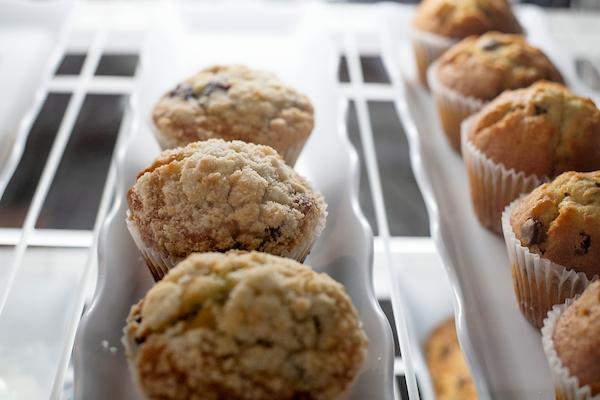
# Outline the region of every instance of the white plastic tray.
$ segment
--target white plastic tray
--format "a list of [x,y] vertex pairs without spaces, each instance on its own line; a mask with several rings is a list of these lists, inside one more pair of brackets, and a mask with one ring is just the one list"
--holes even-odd
[[[135,115],[131,137],[119,152],[116,203],[101,232],[99,246],[99,277],[94,298],[80,325],[74,349],[75,371],[75,397],[89,399],[133,399],[138,397],[127,368],[120,341],[123,325],[130,306],[139,300],[152,283],[151,279],[126,229],[124,220],[126,209],[125,193],[139,172],[160,152],[146,122],[152,106],[158,97],[180,80],[208,64],[237,62],[274,71],[283,79],[308,95],[314,103],[316,112],[316,127],[295,168],[322,191],[327,201],[329,214],[326,228],[306,262],[318,271],[326,272],[345,286],[359,312],[369,339],[368,359],[349,396],[353,399],[393,399],[393,344],[390,328],[376,301],[372,286],[372,234],[359,210],[357,199],[358,173],[357,158],[346,136],[343,125],[345,106],[338,97],[335,79],[338,55],[323,33],[319,33],[314,23],[314,9],[291,18],[283,26],[275,17],[255,11],[253,18],[259,18],[263,23],[250,25],[238,32],[228,33],[200,29],[204,25],[193,17],[193,8],[184,12],[185,18],[180,20],[177,15],[163,15],[164,27],[155,27],[142,55],[139,90],[132,100],[132,110]],[[244,19],[245,15],[211,14],[204,9],[203,18],[218,26],[218,18]],[[310,25],[302,16],[311,12]],[[270,29],[268,24],[271,20],[278,22]],[[181,27],[177,32],[171,29],[176,26]]]
[[[431,232],[449,276],[453,289],[459,339],[474,376],[480,398],[541,399],[553,399],[553,389],[547,364],[543,354],[539,332],[523,318],[518,308],[513,291],[510,268],[503,239],[480,226],[471,208],[467,178],[461,157],[451,150],[442,132],[430,94],[417,83],[414,61],[406,29],[409,25],[412,9],[384,6],[381,14],[386,23],[384,36],[386,63],[390,68],[398,94],[396,104],[409,137],[412,165],[429,212]],[[534,7],[520,6],[518,10],[518,17],[527,30],[529,41],[543,49],[558,66],[569,85],[576,93],[593,97],[576,79],[573,60],[564,52],[555,46],[541,11]],[[417,341],[422,333],[413,330]]]

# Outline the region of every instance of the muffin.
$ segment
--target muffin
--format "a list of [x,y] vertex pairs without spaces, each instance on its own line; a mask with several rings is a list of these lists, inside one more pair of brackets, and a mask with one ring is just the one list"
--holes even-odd
[[577,300],[569,300],[564,304],[557,306],[549,313],[542,330],[544,350],[549,363],[556,390],[556,398],[567,400],[600,400],[600,282],[595,282],[589,286]]
[[130,369],[139,387],[148,399],[201,399],[212,400],[229,399],[248,400],[271,399],[337,399],[348,390],[366,357],[367,339],[354,307],[343,286],[327,276],[292,260],[256,252],[247,253],[231,252],[226,254],[216,253],[192,254],[173,269],[132,308],[127,320],[123,340]]
[[473,206],[480,223],[487,228],[501,233],[501,214],[505,207],[522,193],[528,193],[545,181],[561,173],[572,170],[582,172],[600,170],[600,111],[590,99],[577,96],[560,84],[541,81],[527,88],[504,92],[475,115],[468,118],[462,125],[462,152],[469,178]]
[[580,293],[600,274],[600,171],[586,173],[568,172],[560,175],[551,182],[542,185],[526,196],[512,203],[508,206],[503,215],[503,230],[511,264],[514,288],[521,311],[532,324],[540,328],[546,315],[554,305],[562,303]]
[[460,124],[468,116],[478,111],[487,103],[506,90],[526,87],[539,80],[562,82],[561,74],[540,50],[528,44],[521,35],[504,34],[495,32],[490,32],[478,37],[474,36],[466,38],[443,54],[428,70],[428,80],[438,111],[443,129],[449,142],[456,151],[460,152]]
[[467,364],[457,339],[454,318],[450,318],[437,327],[427,340],[426,345],[426,356],[428,369],[430,373],[437,400],[470,400],[477,399],[477,392]]
[[283,84],[275,75],[267,72],[254,70],[240,65],[231,66],[215,66],[203,69],[168,92],[158,101],[152,112],[155,135],[160,145],[164,149],[184,146],[195,141],[216,138],[227,140],[239,140],[270,146],[280,153],[289,165],[293,166],[314,126],[313,107],[309,99],[292,88]]
[[172,266],[191,253],[212,251],[225,252],[232,249],[262,251],[303,261],[323,228],[326,215],[326,205],[320,193],[312,188],[308,181],[299,175],[270,147],[237,141],[227,142],[217,139],[192,143],[184,147],[165,151],[147,168],[140,172],[135,183],[127,193],[128,206],[127,225],[149,268],[156,280],[160,279]]
[[412,21],[410,34],[421,82],[426,85],[426,74],[428,66],[434,61],[445,51],[462,39],[472,35],[478,35],[491,31],[497,31],[507,33],[521,33],[522,29],[512,12],[509,2],[505,0],[424,0],[419,5]]

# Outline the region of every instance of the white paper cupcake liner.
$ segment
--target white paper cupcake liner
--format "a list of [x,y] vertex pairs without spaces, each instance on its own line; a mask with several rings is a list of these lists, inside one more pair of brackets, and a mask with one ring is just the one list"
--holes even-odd
[[524,316],[537,328],[542,328],[544,318],[553,306],[564,303],[567,299],[572,298],[583,292],[590,283],[597,278],[589,279],[584,273],[575,271],[564,266],[560,265],[529,251],[527,247],[522,246],[520,241],[516,237],[510,222],[511,213],[521,199],[517,199],[507,206],[502,215],[502,226],[512,271],[513,285],[518,304]]
[[483,108],[488,102],[474,97],[464,95],[442,84],[436,76],[437,62],[431,65],[427,71],[429,85],[440,119],[442,127],[449,142],[455,151],[460,153],[461,139],[461,124],[465,119],[474,114]]
[[[157,282],[163,278],[168,272],[172,268],[184,259],[180,257],[167,256],[149,246],[144,242],[136,225],[129,219],[129,211],[127,211],[126,225],[148,268],[153,277]],[[285,254],[277,254],[297,261],[303,263],[309,254],[321,230],[317,230],[318,232],[313,233],[310,239],[306,240],[295,247]]]
[[137,226],[129,219],[129,211],[127,212],[126,225],[136,245],[141,253],[148,268],[153,277],[157,282],[163,278],[168,272],[172,268],[184,259],[181,258],[164,255],[160,252],[146,245],[141,236]]
[[497,233],[502,233],[502,214],[507,205],[524,193],[528,193],[544,182],[548,181],[547,177],[539,177],[535,175],[528,175],[521,171],[517,172],[514,168],[508,169],[502,164],[495,162],[486,156],[466,137],[475,119],[474,115],[463,121],[461,128],[462,154],[469,180],[472,204],[476,215],[480,223],[485,227]]
[[427,70],[429,66],[447,50],[459,41],[459,40],[438,35],[430,32],[419,30],[410,26],[409,33],[414,53],[420,80],[423,85],[427,86]]
[[593,396],[590,385],[580,386],[578,377],[570,375],[569,371],[562,363],[554,347],[553,336],[556,324],[560,315],[576,300],[574,299],[567,299],[565,303],[554,306],[552,310],[548,313],[541,331],[543,348],[549,365],[556,393],[556,398],[563,400],[600,400],[600,394]]

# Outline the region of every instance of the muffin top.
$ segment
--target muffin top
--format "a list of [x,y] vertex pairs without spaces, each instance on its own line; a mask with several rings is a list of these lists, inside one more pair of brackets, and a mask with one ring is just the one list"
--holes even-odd
[[505,90],[526,87],[539,80],[546,80],[562,82],[562,76],[542,51],[528,44],[521,35],[506,34],[495,32],[490,32],[480,36],[472,36],[463,40],[444,53],[436,63],[435,75],[441,84],[464,95],[487,101],[491,100]]
[[565,172],[551,182],[541,185],[521,200],[512,211],[510,222],[517,239],[532,252],[570,269],[585,273],[589,279],[600,274],[600,171],[587,173]]
[[128,193],[129,219],[137,228],[144,243],[155,250],[174,257],[184,257],[193,251],[257,250],[285,256],[293,255],[295,250],[320,233],[324,225],[326,205],[320,193],[312,189],[308,182],[287,165],[273,148],[237,141],[228,142],[218,139],[192,143],[184,147],[165,151],[146,169],[142,171]]
[[426,342],[426,352],[427,364],[434,386],[436,397],[439,400],[468,400],[477,399],[477,392],[467,364],[458,342],[455,326],[454,318],[450,318],[436,328]]
[[226,254],[216,253],[192,254],[166,275],[164,279],[155,285],[138,304],[132,307],[125,329],[124,342],[131,369],[145,394],[152,399],[188,399],[193,398],[216,399],[334,399],[348,389],[366,357],[367,340],[356,311],[343,286],[327,276],[292,260],[256,252],[247,253],[231,252]]
[[158,128],[157,136],[163,148],[183,146],[193,141],[220,138],[227,140],[239,140],[268,145],[279,151],[286,148],[291,143],[304,142],[314,127],[313,108],[308,98],[290,87],[285,85],[272,73],[254,70],[240,65],[231,66],[215,66],[204,69],[181,83],[162,97],[155,106],[152,116],[155,124]]
[[421,30],[452,38],[461,39],[471,35],[478,35],[490,31],[496,31],[508,33],[521,33],[522,29],[512,12],[509,3],[505,0],[423,0],[418,7],[413,22],[413,26]]
[[554,347],[564,367],[568,368],[570,375],[578,377],[581,386],[590,385],[592,389],[592,395],[600,394],[600,280],[589,286],[578,299],[561,314],[557,321],[553,336]]
[[600,169],[600,111],[590,99],[577,96],[560,84],[548,82],[538,82],[527,88],[504,92],[481,110],[473,120],[473,124],[468,132],[468,137],[472,144],[492,160],[505,166],[532,175],[553,177],[563,172],[572,171],[586,172]]

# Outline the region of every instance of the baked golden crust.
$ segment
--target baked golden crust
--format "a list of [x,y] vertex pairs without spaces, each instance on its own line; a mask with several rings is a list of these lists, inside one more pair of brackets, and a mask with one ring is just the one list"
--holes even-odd
[[506,168],[524,172],[528,175],[532,175],[553,177],[563,172],[570,171],[586,172],[600,169],[600,112],[592,100],[577,96],[560,84],[548,82],[538,82],[527,88],[504,92],[477,114],[468,134],[469,141],[494,162],[503,164]]
[[185,147],[164,151],[152,165],[140,173],[137,180],[128,193],[129,219],[137,228],[144,243],[156,251],[172,257],[184,257],[193,252],[240,250],[257,250],[279,255],[292,257],[312,243],[323,229],[326,213],[326,205],[320,193],[313,189],[307,181],[290,168],[272,148],[238,141],[226,142],[218,138],[205,141],[192,143]]
[[124,343],[131,370],[146,396],[151,399],[249,399],[335,399],[347,390],[357,374],[366,356],[367,340],[356,311],[342,285],[330,278],[292,260],[256,252],[249,253],[231,252],[226,254],[208,253],[190,255],[153,287],[139,303],[132,307],[125,329]]
[[492,100],[505,90],[522,88],[530,85],[539,80],[548,80],[562,83],[563,79],[560,73],[542,51],[528,44],[521,35],[507,34],[495,32],[491,32],[478,36],[471,36],[461,41],[446,52],[438,59],[435,75],[440,82],[447,87],[463,95],[486,101]]
[[568,172],[560,175],[551,182],[542,185],[526,196],[517,204],[510,218],[510,222],[516,237],[524,247],[528,247],[530,251],[565,267],[585,274],[590,279],[600,274],[600,171],[585,173]]
[[465,359],[458,342],[455,326],[453,318],[450,318],[436,328],[426,342],[426,352],[427,364],[433,383],[437,400],[466,400],[477,399],[477,393]]
[[508,33],[521,33],[522,29],[514,15],[509,4],[506,0],[423,0],[418,7],[413,20],[413,26],[418,29],[440,35],[445,37],[461,39],[471,35],[478,35],[490,31],[496,31]]
[[220,138],[226,140],[238,140],[271,146],[287,160],[286,155],[291,149],[294,156],[292,160],[288,160],[291,165],[314,127],[313,107],[308,98],[290,87],[285,85],[273,74],[262,71],[253,70],[241,65],[223,66],[218,65],[203,69],[164,95],[157,103],[152,113],[152,117],[157,128],[157,138],[163,148],[172,148],[186,145],[191,142],[213,138]]
[[591,284],[575,302],[565,310],[558,320],[553,335],[554,347],[563,365],[568,369],[570,374],[577,377],[581,386],[590,385],[592,389],[592,395],[600,394],[600,281]]

